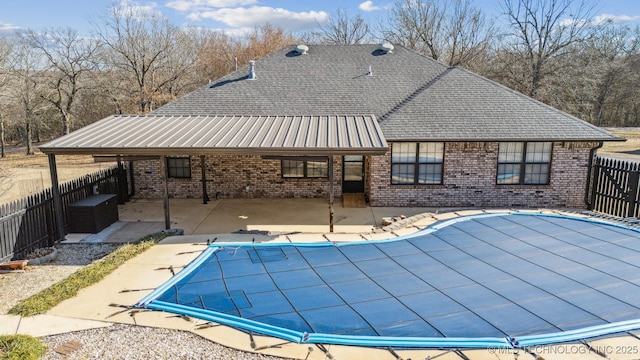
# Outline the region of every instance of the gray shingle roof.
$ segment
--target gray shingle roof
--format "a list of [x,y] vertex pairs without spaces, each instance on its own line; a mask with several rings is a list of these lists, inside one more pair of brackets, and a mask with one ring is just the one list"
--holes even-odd
[[221,155],[317,155],[338,154],[377,155],[384,154],[388,148],[375,117],[370,116],[203,116],[117,115],[103,119],[39,147],[44,153],[69,154],[87,153],[92,154],[153,155],[189,154],[196,155],[214,154]]
[[[256,61],[256,80],[247,80],[248,68],[243,68],[154,111],[154,115],[320,115],[345,114],[374,114],[378,119],[386,140],[500,141],[509,140],[575,140],[580,141],[621,140],[608,132],[461,68],[452,68],[397,45],[392,53],[383,54],[377,45],[311,45],[307,55],[296,55],[293,44]],[[367,75],[370,67],[372,76]]]

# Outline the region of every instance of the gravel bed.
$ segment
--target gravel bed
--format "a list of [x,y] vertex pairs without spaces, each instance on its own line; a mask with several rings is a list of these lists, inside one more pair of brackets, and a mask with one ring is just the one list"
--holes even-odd
[[82,267],[91,263],[96,260],[105,256],[121,245],[117,244],[65,244],[56,246],[58,251],[55,259],[50,262],[35,266],[28,266],[25,272],[16,272],[0,274],[0,314],[4,314],[19,302],[64,279]]
[[[50,336],[41,338],[48,348],[47,352],[42,359],[159,359],[192,359],[285,360],[283,358],[245,352],[225,347],[190,332],[168,329],[137,326],[122,324],[114,324],[112,326]],[[26,271],[0,274],[0,314],[4,314],[17,303],[62,280],[84,266],[107,255],[123,244],[65,244],[56,246],[57,254],[55,259],[45,264],[34,266],[28,266]],[[81,343],[82,347],[67,356],[55,352],[55,348],[71,340]]]
[[[109,327],[45,337],[41,338],[48,348],[46,355],[40,359],[47,360],[102,359],[125,359],[129,360],[166,359],[219,359],[229,360],[233,359],[242,360],[283,360],[283,358],[245,352],[225,347],[189,332],[159,328],[154,328],[121,324],[115,324]],[[53,349],[69,341],[77,341],[83,345],[67,356],[56,353]]]

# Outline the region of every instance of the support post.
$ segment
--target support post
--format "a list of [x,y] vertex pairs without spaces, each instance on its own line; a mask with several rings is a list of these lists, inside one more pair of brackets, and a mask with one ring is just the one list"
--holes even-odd
[[201,165],[201,172],[202,192],[203,204],[208,204],[206,203],[210,200],[209,199],[207,191],[207,187],[206,183],[207,181],[206,176],[205,155],[200,155]]
[[135,195],[135,191],[134,172],[134,163],[131,159],[128,164],[129,172],[129,180],[130,182],[129,187],[131,190],[130,194],[128,188],[127,191],[127,197],[129,198],[134,196]]
[[170,215],[169,200],[168,179],[169,180],[168,172],[169,172],[167,164],[166,156],[163,155],[161,158],[162,165],[164,168],[164,204],[165,226],[166,231],[171,229]]
[[51,178],[54,211],[58,233],[58,241],[64,241],[66,233],[64,226],[64,216],[58,178],[56,161],[55,154],[48,154],[49,165]]
[[126,182],[126,176],[124,173],[124,168],[121,156],[117,154],[117,166],[118,170],[117,183],[117,189],[118,201],[121,205],[128,201],[127,195]]
[[329,222],[330,232],[333,233],[334,229],[334,204],[333,206],[334,200],[334,171],[333,156],[329,154],[328,159],[329,181]]

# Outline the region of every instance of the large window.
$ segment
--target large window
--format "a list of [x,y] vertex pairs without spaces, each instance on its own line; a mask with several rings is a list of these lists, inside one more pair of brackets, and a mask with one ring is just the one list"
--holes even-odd
[[167,157],[166,160],[167,161],[168,175],[171,178],[191,178],[191,174],[190,159],[189,157]]
[[498,166],[497,173],[497,184],[502,185],[544,185],[549,184],[552,147],[552,142],[504,142],[499,144]]
[[443,171],[444,143],[440,142],[400,143],[392,143],[391,166],[391,184],[441,184]]
[[317,161],[295,160],[282,160],[282,176],[285,178],[328,178],[328,165],[326,161]]

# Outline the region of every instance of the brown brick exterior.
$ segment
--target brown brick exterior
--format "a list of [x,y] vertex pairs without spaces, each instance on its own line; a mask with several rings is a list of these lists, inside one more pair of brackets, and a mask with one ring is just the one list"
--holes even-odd
[[[207,192],[210,199],[221,198],[313,198],[328,197],[329,191],[329,183],[326,178],[282,178],[281,173],[281,161],[263,159],[259,156],[206,156],[205,160],[207,183]],[[163,194],[163,178],[164,164],[159,160],[151,161],[138,161],[134,163],[134,181],[136,185],[136,196],[143,198],[161,198]],[[168,186],[170,198],[202,198],[201,169],[200,156],[191,156],[191,179],[170,178]],[[341,178],[342,174],[341,157],[335,156],[334,161],[334,196],[341,194]]]
[[[584,195],[588,170],[587,166],[591,147],[596,147],[594,143],[557,142],[553,143],[550,184],[542,186],[514,186],[496,185],[498,142],[450,142],[445,144],[443,185],[390,185],[390,151],[384,156],[367,157],[365,162],[366,190],[371,206],[474,207],[584,207]],[[281,161],[264,159],[258,156],[206,156],[207,191],[210,198],[313,198],[328,197],[329,185],[327,179],[286,179],[281,177]],[[163,177],[164,165],[160,160],[135,162],[133,171],[137,198],[161,198],[163,193]],[[182,198],[200,198],[202,194],[200,157],[191,156],[191,179],[169,179],[169,197]],[[334,196],[339,197],[341,193],[342,166],[341,157],[335,156],[334,161]]]
[[537,186],[507,185],[496,185],[496,181],[498,146],[497,142],[458,142],[445,144],[443,179],[443,185],[390,185],[390,151],[384,156],[372,157],[371,171],[370,206],[468,207],[585,207],[584,198],[590,150],[597,143],[554,142],[553,147],[550,181],[549,185]]

